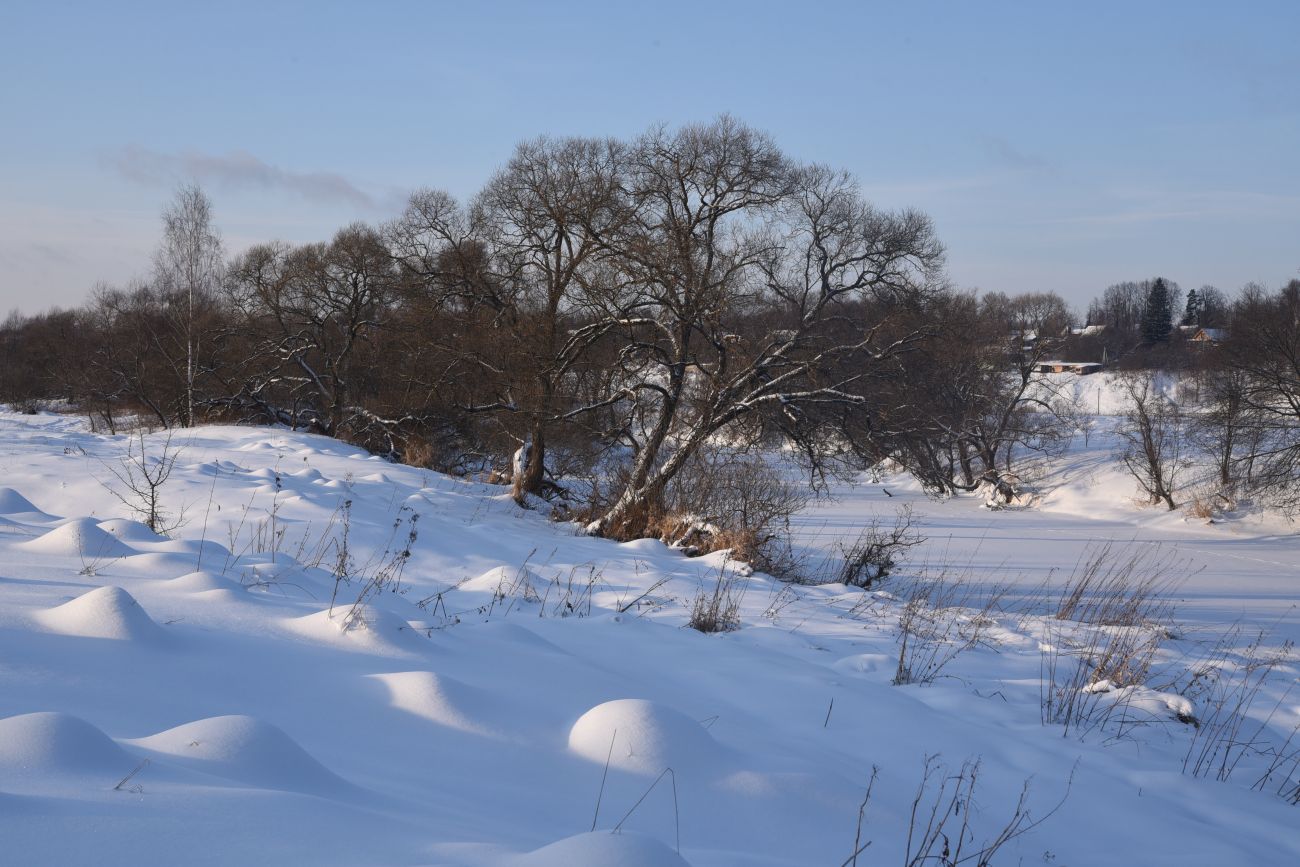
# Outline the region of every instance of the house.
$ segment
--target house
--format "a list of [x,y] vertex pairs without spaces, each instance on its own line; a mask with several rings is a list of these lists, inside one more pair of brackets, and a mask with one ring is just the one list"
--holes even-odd
[[1071,373],[1082,376],[1100,372],[1104,367],[1101,363],[1091,362],[1073,362],[1052,360],[1038,363],[1035,370],[1040,373]]
[[1194,333],[1190,335],[1189,339],[1199,343],[1216,344],[1225,340],[1228,335],[1227,330],[1222,328],[1213,328],[1199,327],[1194,330]]

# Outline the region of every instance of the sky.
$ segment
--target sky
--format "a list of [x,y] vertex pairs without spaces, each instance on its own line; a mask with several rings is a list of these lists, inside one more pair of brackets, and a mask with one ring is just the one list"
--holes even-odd
[[1058,291],[1081,310],[1110,283],[1163,275],[1188,288],[1209,284],[1231,291],[1251,280],[1274,286],[1300,274],[1300,65],[1294,61],[1300,2],[1274,2],[828,2],[359,2],[81,3],[0,1],[0,313],[79,304],[98,281],[119,284],[147,276],[163,210],[179,183],[197,180],[209,194],[229,251],[264,240],[317,241],[356,220],[378,223],[397,215],[411,190],[432,186],[469,198],[509,156],[516,142],[542,134],[632,137],[653,124],[704,121],[726,112],[770,133],[792,158],[849,169],[878,207],[916,207],[930,214],[948,251],[948,276],[958,287],[1007,292]]

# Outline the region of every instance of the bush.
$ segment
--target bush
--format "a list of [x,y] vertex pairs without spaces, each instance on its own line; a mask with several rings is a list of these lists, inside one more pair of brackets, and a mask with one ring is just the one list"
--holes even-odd
[[869,589],[887,578],[906,556],[910,549],[923,543],[925,539],[914,529],[915,520],[911,507],[902,507],[891,526],[884,525],[875,517],[852,544],[840,544],[842,559],[838,574],[833,580],[846,585]]
[[[692,557],[727,550],[731,559],[781,578],[791,577],[797,570],[789,539],[791,517],[805,507],[810,497],[808,487],[788,481],[782,472],[761,457],[718,447],[701,452],[676,476],[658,505],[632,515],[627,525],[638,530],[627,534],[612,526],[605,534],[617,539],[656,538]],[[609,505],[597,490],[589,508],[565,515],[580,521],[607,512]]]

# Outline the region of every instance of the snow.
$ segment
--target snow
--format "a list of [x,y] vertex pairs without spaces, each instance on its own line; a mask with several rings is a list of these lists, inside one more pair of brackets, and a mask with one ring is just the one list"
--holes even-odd
[[319,794],[325,796],[350,793],[353,787],[320,764],[278,727],[245,715],[226,715],[187,723],[150,736],[127,742],[147,754],[151,760],[164,761],[260,788]]
[[[1213,694],[1172,676],[1182,658],[1206,659],[1231,672],[1261,627],[1265,652],[1300,637],[1300,538],[1287,520],[1258,509],[1214,524],[1134,503],[1135,487],[1114,458],[1113,419],[1099,417],[1062,460],[1023,473],[1034,505],[987,510],[976,495],[934,502],[902,475],[842,484],[796,518],[798,552],[813,560],[909,503],[927,540],[880,590],[789,585],[738,571],[741,629],[707,636],[685,627],[694,595],[736,567],[719,554],[691,559],[657,541],[614,544],[516,507],[505,489],[386,463],[339,441],[277,429],[215,426],[173,433],[182,455],[163,494],[166,510],[186,519],[168,538],[149,532],[108,489],[128,441],[90,433],[73,417],[0,413],[0,840],[13,864],[277,863],[536,867],[540,865],[837,865],[851,854],[868,780],[879,770],[860,834],[873,842],[859,863],[902,863],[910,810],[928,756],[954,773],[968,759],[982,763],[970,829],[982,841],[1000,832],[1028,779],[1031,814],[1057,813],[1006,847],[992,863],[1243,865],[1300,863],[1299,808],[1257,781],[1270,759],[1250,754],[1227,782],[1183,773],[1184,757],[1205,738]],[[1038,610],[1086,553],[1103,541],[1168,563],[1178,582],[1175,617],[1146,683],[1090,682],[1089,698],[1123,706],[1127,725],[1074,733],[1042,720],[1044,647],[1070,654],[1109,627],[1055,621]],[[949,606],[978,605],[993,584],[1007,586],[1003,602],[983,614],[950,608],[978,637],[927,683],[894,686],[907,582],[946,569],[970,584]],[[1281,662],[1261,688],[1248,731],[1280,745],[1300,722],[1295,662]],[[1107,374],[1060,381],[1088,405],[1114,413],[1119,401]],[[345,499],[350,578],[336,578]],[[419,534],[396,570],[412,525]]]
[[52,712],[39,712],[13,716],[0,721],[0,766],[6,779],[25,778],[24,782],[43,783],[60,776],[91,777],[127,773],[134,762],[126,752],[104,733],[86,721],[64,713]]
[[52,632],[75,636],[139,642],[159,642],[165,640],[164,632],[149,616],[132,596],[120,587],[104,586],[92,590],[58,607],[36,614],[36,620]]
[[98,560],[126,557],[138,552],[120,541],[112,534],[99,527],[94,518],[81,518],[69,522],[23,545],[25,549],[34,552],[58,556],[87,558]]
[[570,867],[574,865],[619,865],[623,867],[680,867],[687,863],[668,846],[652,838],[634,834],[613,835],[605,833],[587,833],[564,839],[513,860],[512,863],[518,867]]
[[587,711],[575,723],[569,733],[569,747],[574,753],[597,763],[608,763],[609,767],[656,776],[666,767],[689,769],[694,772],[708,771],[717,764],[719,749],[702,725],[674,708],[658,703],[637,699],[622,699],[603,703]]

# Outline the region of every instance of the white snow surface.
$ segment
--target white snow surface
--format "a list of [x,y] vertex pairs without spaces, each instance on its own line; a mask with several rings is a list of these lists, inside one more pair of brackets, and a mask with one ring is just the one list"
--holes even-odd
[[[1141,721],[1124,730],[1077,735],[1041,721],[1040,679],[1048,622],[1008,603],[978,645],[959,655],[933,683],[895,686],[900,580],[872,593],[839,585],[789,586],[760,573],[739,576],[741,628],[709,636],[685,627],[694,595],[728,566],[721,553],[691,560],[655,541],[613,544],[513,505],[503,489],[391,464],[334,440],[271,428],[204,427],[172,434],[181,454],[163,503],[185,521],[166,538],[140,525],[108,488],[127,439],[89,433],[75,417],[0,413],[0,862],[39,865],[233,864],[704,867],[842,865],[852,854],[861,803],[874,766],[879,772],[861,829],[862,864],[904,863],[908,817],[927,756],[956,771],[966,759],[981,761],[971,833],[988,840],[1005,824],[1027,779],[1031,815],[1051,817],[1008,845],[992,863],[1243,865],[1300,863],[1300,806],[1255,788],[1257,757],[1226,782],[1182,773],[1199,700],[1165,684],[1092,686],[1098,701],[1128,696]],[[1180,564],[1176,622],[1161,659],[1209,647],[1232,626],[1270,629],[1269,647],[1300,637],[1300,537],[1285,519],[1254,512],[1214,524],[1137,504],[1103,420],[1060,461],[1031,478],[1035,505],[991,511],[975,496],[932,502],[904,476],[844,483],[797,518],[800,552],[814,560],[870,521],[911,503],[927,539],[902,572],[950,567],[976,585],[1009,584],[1011,603],[1058,585],[1090,547],[1109,540]],[[1281,743],[1300,721],[1295,665],[1278,667],[1254,708],[1261,738]],[[396,589],[361,597],[368,577],[386,574],[411,542]],[[350,580],[335,580],[345,513]],[[1100,375],[1079,380],[1081,389],[1106,388]]]

